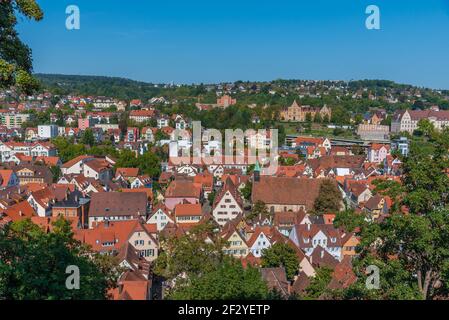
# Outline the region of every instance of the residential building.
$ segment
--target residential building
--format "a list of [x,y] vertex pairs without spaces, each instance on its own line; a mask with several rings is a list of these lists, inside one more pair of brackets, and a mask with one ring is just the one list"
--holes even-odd
[[425,110],[405,110],[397,111],[393,116],[391,126],[391,132],[395,133],[406,132],[413,134],[414,130],[418,129],[418,124],[420,120],[427,119],[433,124],[436,129],[440,130],[446,127],[449,127],[449,111],[444,110],[440,110],[436,108]]
[[312,210],[314,202],[318,195],[322,180],[318,179],[293,178],[285,177],[274,177],[262,176],[259,180],[255,179],[254,180],[252,188],[252,203],[256,203],[258,200],[264,202],[269,210],[274,213],[275,212],[292,211],[297,212],[301,210],[306,212]]
[[0,113],[0,125],[5,126],[9,129],[16,128],[21,128],[23,123],[24,123],[30,120],[31,118],[30,114],[20,113],[2,113],[4,112]]
[[134,121],[138,123],[146,122],[151,120],[151,119],[155,117],[155,111],[153,110],[132,110],[130,113],[129,118]]
[[89,228],[93,227],[95,223],[101,222],[107,220],[114,221],[138,219],[142,217],[146,218],[148,207],[148,199],[145,193],[133,193],[111,192],[102,192],[98,193],[92,193],[90,207],[88,216]]
[[360,136],[360,139],[368,141],[384,141],[389,139],[389,135],[390,129],[388,126],[375,124],[360,124],[357,128],[357,135]]
[[390,153],[390,146],[385,144],[382,144],[372,143],[368,149],[368,161],[374,163],[379,163],[377,164],[383,163],[385,159]]
[[332,114],[331,109],[326,106],[320,108],[316,108],[308,106],[302,106],[298,104],[295,100],[290,107],[285,108],[281,111],[280,116],[281,121],[298,122],[302,122],[306,121],[307,114],[310,114],[312,121],[318,113],[322,119],[326,117],[330,120]]
[[39,125],[38,128],[38,135],[39,139],[52,139],[58,136],[58,127],[59,126],[51,124],[53,125]]
[[229,221],[233,220],[239,215],[243,213],[243,201],[237,189],[231,179],[228,178],[225,185],[221,191],[216,197],[213,206],[212,212],[214,220],[221,226],[223,226]]

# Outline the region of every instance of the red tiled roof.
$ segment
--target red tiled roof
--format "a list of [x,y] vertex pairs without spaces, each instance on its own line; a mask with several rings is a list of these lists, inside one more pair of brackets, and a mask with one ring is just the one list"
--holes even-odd
[[175,216],[202,216],[202,209],[201,204],[177,204],[174,211],[175,212]]
[[116,178],[119,174],[120,175],[126,178],[127,177],[137,177],[139,174],[139,168],[117,168],[116,173]]
[[5,187],[7,187],[10,181],[11,177],[13,174],[13,170],[0,170],[0,186]]
[[83,155],[81,155],[63,164],[62,168],[69,168],[73,166],[80,161],[91,158],[95,158],[93,156]]
[[19,203],[12,206],[5,210],[4,209],[4,214],[11,218],[12,221],[19,221],[28,218],[30,218],[37,215],[35,211],[27,201],[23,201]]

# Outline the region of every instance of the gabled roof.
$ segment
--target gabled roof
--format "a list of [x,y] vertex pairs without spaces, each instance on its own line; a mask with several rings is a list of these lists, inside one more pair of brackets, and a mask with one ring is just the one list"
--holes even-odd
[[365,204],[365,208],[366,208],[371,211],[377,209],[378,209],[379,205],[383,198],[383,197],[379,195],[375,195],[369,199]]
[[[93,226],[93,229],[86,229],[75,231],[75,238],[80,241],[89,245],[97,252],[112,251],[118,252],[128,241],[132,234],[136,232],[145,232],[155,244],[159,243],[153,235],[153,230],[150,230],[138,220],[128,220],[124,221],[101,222]],[[108,246],[104,246],[105,243],[113,244]]]
[[222,189],[221,191],[216,198],[215,198],[213,207],[216,208],[216,207],[221,201],[224,196],[228,193],[232,196],[239,206],[242,211],[243,209],[243,201],[233,182],[231,178],[227,178],[225,185]]
[[116,171],[116,178],[120,175],[125,178],[132,177],[137,177],[139,174],[139,168],[117,168]]
[[334,267],[340,262],[336,259],[329,253],[325,249],[318,245],[319,246],[315,247],[312,253],[309,257],[311,264],[316,268],[327,267],[332,269],[336,268]]
[[187,180],[175,180],[170,183],[165,193],[165,197],[168,198],[176,198],[180,197],[193,198],[199,198],[201,194],[201,188],[199,185]]
[[[300,248],[309,248],[313,247],[312,240],[320,231],[328,238],[327,245],[333,247],[342,245],[341,238],[342,238],[342,234],[340,230],[333,227],[333,225],[321,224],[305,224],[301,225],[295,225],[295,229],[298,239]],[[333,239],[334,241],[330,241]]]
[[278,267],[276,268],[264,268],[260,269],[262,277],[267,284],[269,289],[274,290],[286,297],[289,293],[289,282],[288,282],[285,269],[282,267]]
[[107,170],[111,167],[109,162],[103,159],[92,159],[94,160],[87,161],[84,165],[90,168],[99,173],[105,170]]
[[310,284],[311,281],[310,280],[308,276],[302,271],[301,271],[296,279],[293,284],[291,289],[292,293],[299,294],[303,294]]
[[0,186],[3,187],[7,187],[13,174],[14,174],[13,170],[0,170]]
[[274,215],[274,225],[279,227],[281,225],[296,225],[301,223],[307,215],[302,209],[301,211],[297,212],[290,212],[292,211],[284,212],[276,212]]
[[148,199],[148,201],[151,201],[153,198],[153,192],[151,188],[140,188],[128,189],[124,188],[126,189],[120,189],[121,192],[126,193],[145,193]]
[[140,192],[134,193],[112,192],[105,192],[101,193],[92,193],[91,202],[89,213],[89,217],[102,216],[132,216],[145,215],[146,213],[148,201],[146,193]]
[[311,210],[318,195],[322,180],[318,179],[288,178],[289,177],[272,177],[262,176],[259,182],[254,182],[252,189],[252,202],[262,201],[267,204],[292,205],[305,205],[306,210]]
[[357,281],[357,277],[354,273],[352,269],[352,262],[351,257],[345,256],[342,261],[337,264],[332,275],[332,278],[327,288],[334,289],[343,289],[348,287]]
[[62,168],[67,168],[67,169],[73,166],[79,162],[88,159],[92,159],[95,157],[86,155],[82,155],[70,160],[62,165]]
[[247,241],[248,247],[252,247],[257,240],[261,234],[264,234],[267,239],[270,240],[272,233],[272,228],[268,226],[257,226],[254,231],[249,240]]
[[201,204],[195,204],[185,203],[187,204],[182,203],[175,206],[174,214],[176,217],[183,216],[203,216]]
[[3,213],[7,215],[6,216],[10,217],[12,221],[19,221],[27,218],[31,218],[33,216],[37,216],[36,212],[35,211],[27,201],[23,201],[19,203],[14,205],[3,211]]

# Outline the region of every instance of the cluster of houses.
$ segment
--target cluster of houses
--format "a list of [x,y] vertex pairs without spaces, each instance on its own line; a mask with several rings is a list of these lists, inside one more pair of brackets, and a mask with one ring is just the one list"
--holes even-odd
[[[63,216],[70,221],[76,238],[101,253],[116,255],[125,271],[121,276],[117,288],[111,292],[111,299],[147,299],[162,298],[154,283],[152,267],[163,248],[164,239],[188,234],[194,227],[204,223],[211,223],[220,237],[225,240],[224,252],[240,260],[244,266],[252,265],[260,268],[263,277],[271,287],[286,295],[302,293],[315,275],[317,268],[327,266],[333,269],[332,288],[343,288],[356,280],[351,267],[351,260],[356,254],[356,247],[360,240],[353,230],[347,231],[334,227],[333,220],[337,212],[329,212],[319,216],[314,214],[313,207],[323,181],[330,179],[341,193],[343,201],[358,212],[366,212],[373,220],[381,219],[390,213],[391,199],[375,194],[373,180],[378,179],[399,179],[401,164],[391,154],[390,145],[371,144],[366,155],[354,155],[350,148],[333,146],[327,138],[297,137],[293,143],[296,149],[280,151],[279,157],[291,160],[291,165],[279,165],[275,173],[269,176],[261,175],[258,164],[251,173],[248,164],[229,164],[225,162],[210,164],[192,164],[187,161],[162,163],[162,174],[158,177],[151,177],[140,172],[139,168],[119,168],[112,156],[98,157],[84,154],[61,164],[57,151],[49,142],[1,143],[2,167],[0,171],[0,225],[29,218],[50,233],[53,221]],[[286,243],[296,251],[299,261],[297,273],[293,279],[286,280],[285,270],[281,268],[261,268],[261,260],[264,252],[276,243]],[[250,214],[255,203],[262,203],[266,210],[256,216]],[[58,179],[54,179],[51,167],[59,167],[61,173]],[[246,189],[251,190],[249,199],[243,195]],[[159,187],[154,189],[156,181]]]
[[[30,114],[19,110],[1,112],[0,143],[0,226],[27,218],[51,233],[54,221],[62,217],[70,221],[76,239],[100,253],[116,256],[123,270],[116,289],[110,291],[111,299],[124,300],[162,299],[163,295],[153,274],[154,262],[163,250],[166,238],[186,235],[199,224],[212,224],[215,233],[226,242],[223,252],[241,261],[242,265],[258,267],[268,286],[286,297],[292,294],[302,294],[319,268],[326,266],[333,270],[330,288],[345,288],[356,281],[351,262],[360,240],[355,231],[334,227],[337,211],[315,215],[314,206],[324,181],[331,181],[341,195],[341,207],[348,206],[372,221],[382,220],[391,213],[392,199],[375,193],[374,181],[378,179],[400,181],[402,163],[392,150],[408,153],[408,141],[403,139],[394,142],[384,141],[387,133],[380,123],[387,117],[383,109],[365,118],[359,130],[369,140],[380,140],[368,144],[364,153],[356,152],[350,147],[333,145],[327,137],[294,137],[288,147],[279,151],[279,165],[273,174],[261,175],[259,164],[252,168],[245,157],[243,163],[228,163],[223,155],[218,154],[219,162],[197,164],[179,157],[177,150],[192,147],[191,120],[180,114],[169,116],[137,99],[128,103],[105,97],[67,97],[58,104],[57,109],[69,104],[77,107],[73,114],[65,115],[61,126],[57,115],[50,115],[50,123],[19,131],[23,123],[29,121]],[[88,129],[92,130],[98,143],[107,140],[112,141],[117,149],[130,149],[141,155],[148,151],[151,143],[169,144],[168,161],[161,164],[161,174],[157,177],[148,176],[136,168],[120,168],[112,156],[81,155],[62,163],[55,147],[50,141],[57,136],[80,137]],[[298,260],[298,269],[293,279],[288,279],[284,268],[261,268],[264,251],[278,243],[286,244],[295,250]],[[417,121],[427,117],[441,128],[449,123],[447,111],[431,110],[427,111],[402,111],[393,117],[392,131],[407,131],[416,129]],[[307,115],[331,118],[331,111],[328,107],[314,108],[295,103],[281,112],[281,118],[286,121],[305,121]],[[247,148],[270,148],[273,142],[268,131],[247,136],[245,142]],[[222,95],[215,104],[196,104],[199,109],[226,108],[237,103],[228,95]],[[124,129],[118,125],[118,113],[130,108],[129,119],[134,125]],[[206,152],[222,150],[220,142],[206,139],[203,143]],[[165,98],[154,98],[149,104],[166,104]],[[253,215],[256,204],[263,206],[265,210]],[[91,103],[96,109],[89,111],[84,108]],[[185,130],[181,137],[176,129]]]

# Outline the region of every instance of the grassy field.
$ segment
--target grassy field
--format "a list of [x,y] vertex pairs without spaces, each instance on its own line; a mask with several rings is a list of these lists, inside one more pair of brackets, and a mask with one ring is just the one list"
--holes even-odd
[[[281,122],[276,123],[283,126],[285,130],[286,135],[308,135],[316,137],[335,137],[353,139],[358,138],[353,130],[345,130],[341,129],[340,131],[328,128],[324,125],[318,124],[312,124],[311,129],[309,130],[306,123],[297,123]],[[303,129],[300,131],[296,130],[301,127]]]

